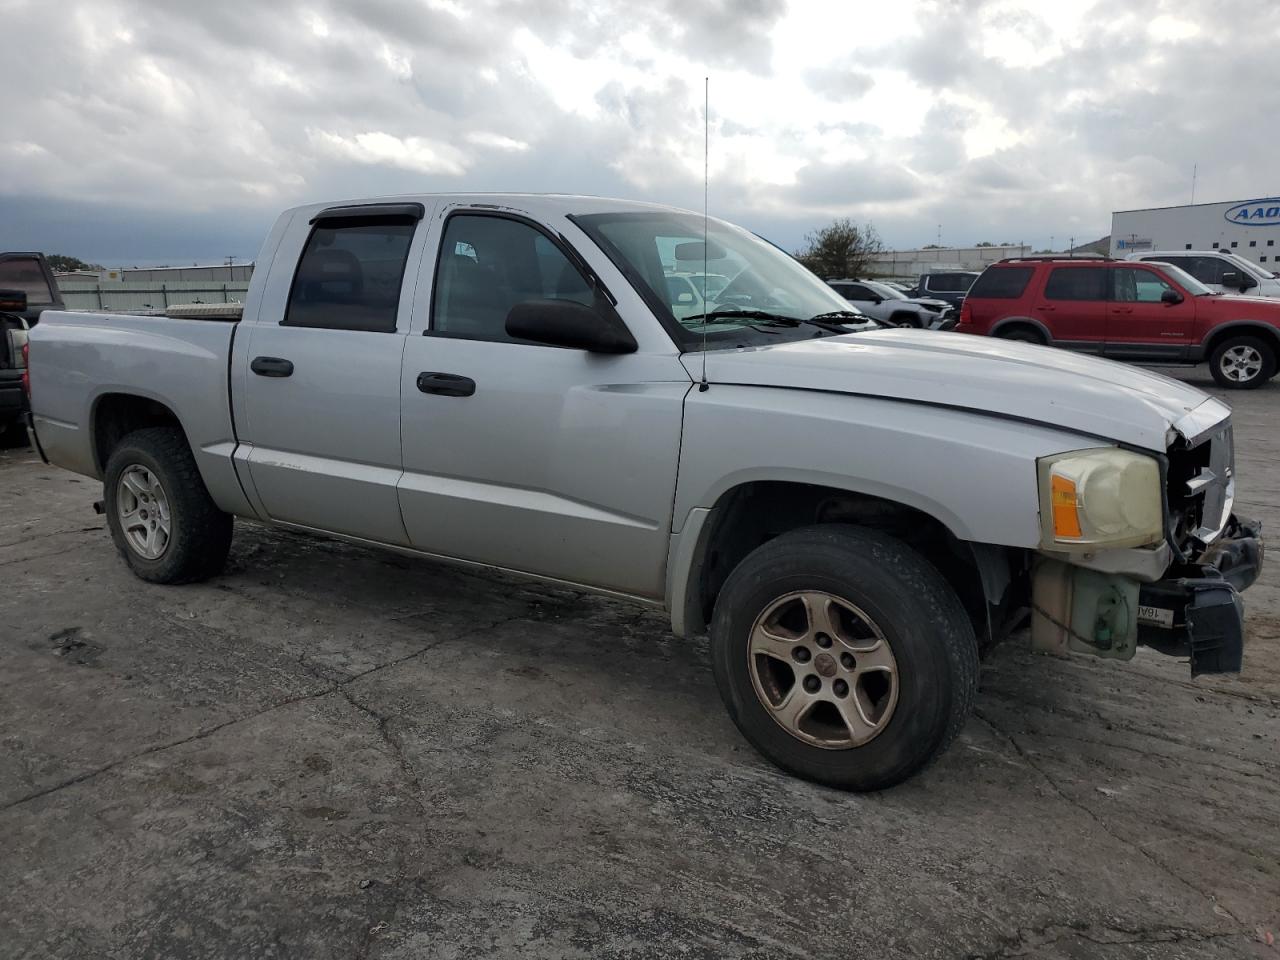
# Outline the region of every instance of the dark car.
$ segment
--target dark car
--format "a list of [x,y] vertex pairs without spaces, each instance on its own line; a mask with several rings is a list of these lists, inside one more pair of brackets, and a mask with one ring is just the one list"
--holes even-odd
[[44,256],[40,253],[24,252],[0,252],[0,435],[20,423],[26,409],[26,398],[22,379],[26,364],[20,348],[26,339],[26,329],[35,324],[44,310],[65,310],[56,280]]
[[54,275],[43,254],[34,252],[0,252],[0,290],[23,292],[26,298],[26,307],[22,314],[28,325],[35,325],[41,313],[47,310],[64,310],[65,306]]
[[919,298],[929,298],[943,300],[958,309],[967,292],[979,275],[976,271],[950,271],[948,272],[934,272],[922,274],[913,290],[908,292],[908,296]]

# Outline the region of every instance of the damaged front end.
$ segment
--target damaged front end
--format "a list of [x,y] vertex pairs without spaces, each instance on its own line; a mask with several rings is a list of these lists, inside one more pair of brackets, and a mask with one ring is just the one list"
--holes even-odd
[[1166,654],[1188,658],[1192,675],[1240,672],[1244,642],[1244,608],[1240,594],[1258,578],[1264,557],[1261,523],[1234,515],[1234,451],[1231,425],[1225,419],[1190,437],[1179,423],[1163,463],[1166,541],[1150,548],[1059,559],[1051,554],[1038,560],[1032,574],[1032,644],[1035,649],[1058,653],[1074,652],[1119,659],[1130,659],[1141,644]]

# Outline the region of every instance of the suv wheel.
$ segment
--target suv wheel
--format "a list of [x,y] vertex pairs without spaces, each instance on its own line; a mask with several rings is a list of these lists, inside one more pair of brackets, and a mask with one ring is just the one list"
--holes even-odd
[[1275,375],[1277,359],[1274,349],[1262,339],[1252,336],[1227,337],[1213,349],[1210,358],[1210,370],[1217,384],[1229,389],[1252,389],[1260,386]]
[[917,328],[921,327],[921,320],[917,314],[900,312],[890,315],[889,322],[896,326],[904,328]]
[[109,457],[105,473],[104,498],[108,524],[115,545],[135,574],[146,581],[170,584],[203,580],[220,572],[226,560],[232,536],[232,516],[219,510],[208,494],[184,435],[177,428],[159,427],[136,431],[123,438]]
[[1040,345],[1044,345],[1046,342],[1043,336],[1033,329],[1026,327],[1015,327],[1002,331],[997,334],[997,338],[1013,341],[1030,343]]
[[826,524],[785,533],[750,553],[729,576],[717,600],[711,630],[713,667],[719,691],[739,731],[767,758],[784,770],[828,785],[852,790],[874,790],[892,786],[919,770],[947,746],[963,725],[977,691],[978,653],[972,625],[956,594],[930,563],[902,542],[877,531],[841,524]]

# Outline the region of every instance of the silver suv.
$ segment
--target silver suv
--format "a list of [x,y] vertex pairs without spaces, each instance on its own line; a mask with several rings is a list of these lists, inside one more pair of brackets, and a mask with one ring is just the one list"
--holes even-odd
[[828,281],[829,285],[850,303],[856,311],[878,320],[884,321],[896,326],[922,328],[932,327],[949,315],[952,309],[945,301],[933,299],[911,298],[890,285],[872,280],[841,279]]

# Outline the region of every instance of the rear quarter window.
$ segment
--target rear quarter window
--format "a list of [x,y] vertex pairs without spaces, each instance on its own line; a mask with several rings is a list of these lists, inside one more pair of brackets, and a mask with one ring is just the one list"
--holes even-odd
[[1011,266],[1009,267],[992,267],[985,270],[968,291],[968,298],[1016,299],[1022,296],[1033,274],[1033,267]]

